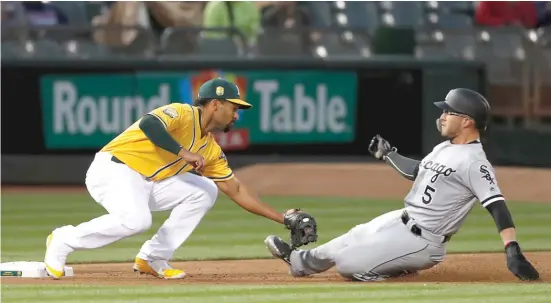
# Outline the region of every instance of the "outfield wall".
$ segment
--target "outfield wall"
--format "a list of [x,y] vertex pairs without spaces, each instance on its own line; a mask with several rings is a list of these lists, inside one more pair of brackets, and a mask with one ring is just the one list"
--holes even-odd
[[[472,88],[484,93],[486,89],[485,70],[481,63],[446,60],[417,60],[409,57],[381,56],[366,60],[325,60],[303,59],[213,61],[191,60],[162,61],[158,60],[52,61],[22,60],[2,62],[2,184],[82,184],[88,166],[96,151],[151,108],[171,102],[190,102],[196,94],[197,87],[205,80],[219,76],[226,77],[239,85],[244,98],[255,105],[252,110],[242,112],[233,132],[216,137],[235,167],[281,159],[290,156],[303,156],[307,159],[325,156],[327,161],[369,158],[367,148],[371,137],[379,132],[405,155],[420,158],[441,140],[435,128],[435,120],[440,113],[432,102],[443,99],[450,88],[458,87]],[[528,132],[491,126],[485,147],[490,159],[496,164],[551,167],[551,134],[546,132]]]

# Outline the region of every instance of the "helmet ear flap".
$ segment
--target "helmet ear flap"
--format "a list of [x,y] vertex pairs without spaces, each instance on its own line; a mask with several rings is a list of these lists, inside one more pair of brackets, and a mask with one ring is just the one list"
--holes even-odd
[[482,132],[486,131],[487,129],[487,123],[481,122],[482,123],[477,123],[477,129]]

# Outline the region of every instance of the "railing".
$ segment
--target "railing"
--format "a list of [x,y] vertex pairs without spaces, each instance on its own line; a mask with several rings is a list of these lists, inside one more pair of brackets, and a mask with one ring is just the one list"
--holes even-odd
[[[131,26],[115,26],[107,25],[82,27],[68,26],[49,26],[41,27],[7,26],[2,28],[2,42],[23,44],[39,40],[52,40],[65,46],[69,43],[75,43],[92,42],[116,54],[133,55],[150,57],[159,56],[186,56],[201,55],[200,42],[208,39],[209,34],[225,34],[233,38],[236,49],[235,57],[265,57],[302,56],[323,58],[329,56],[370,57],[373,53],[371,42],[372,36],[366,29],[333,27],[264,28],[258,33],[256,45],[250,45],[242,32],[234,28],[175,27],[167,28],[161,34],[156,34],[150,30],[141,27]],[[175,43],[176,37],[180,37],[180,46]],[[208,51],[202,53],[209,55]]]

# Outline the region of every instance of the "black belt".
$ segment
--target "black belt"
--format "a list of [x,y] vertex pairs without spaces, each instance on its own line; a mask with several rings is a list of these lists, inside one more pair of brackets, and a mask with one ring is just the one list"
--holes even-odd
[[118,157],[113,156],[112,155],[111,161],[116,162],[114,163],[126,164],[117,158]]
[[[412,225],[411,230],[412,233],[418,236],[421,236],[422,234],[422,230],[416,225]],[[404,225],[407,225],[410,219],[409,215],[405,210],[402,214],[401,219]],[[446,243],[447,242],[451,239],[451,235],[447,235],[449,236],[444,236],[444,239],[442,243]]]

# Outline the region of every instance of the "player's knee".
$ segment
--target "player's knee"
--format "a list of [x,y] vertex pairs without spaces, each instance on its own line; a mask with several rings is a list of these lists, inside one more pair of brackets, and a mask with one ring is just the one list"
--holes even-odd
[[129,213],[121,217],[122,223],[125,227],[129,229],[132,234],[137,234],[146,231],[151,228],[152,224],[152,216],[150,212],[139,213],[135,212]]

